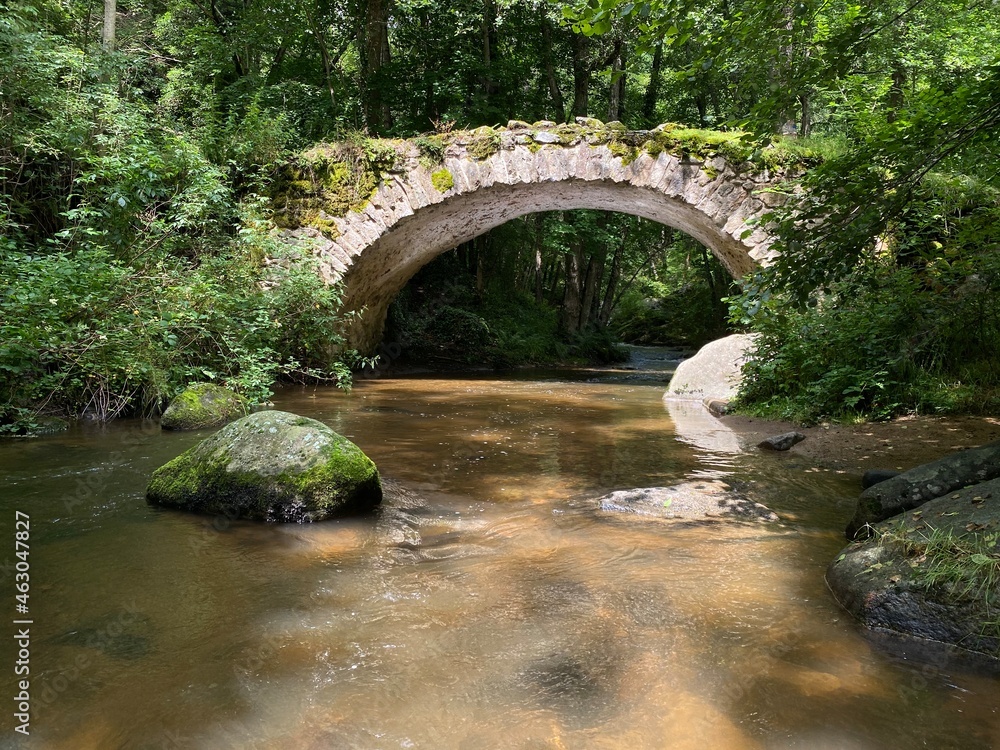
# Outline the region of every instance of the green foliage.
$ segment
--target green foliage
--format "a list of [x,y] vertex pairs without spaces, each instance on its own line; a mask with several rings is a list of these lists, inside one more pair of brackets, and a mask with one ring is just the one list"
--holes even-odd
[[[994,246],[1000,241],[993,219],[971,221],[967,214],[977,210],[980,216],[996,216],[996,195],[983,180],[955,173],[964,158],[974,158],[977,151],[987,156],[1000,130],[1000,66],[993,66],[986,77],[948,92],[929,88],[914,99],[909,110],[890,122],[881,124],[837,158],[827,160],[807,175],[798,198],[763,221],[775,221],[780,255],[769,284],[791,291],[800,302],[830,281],[850,275],[860,265],[877,256],[884,237],[903,243],[914,242],[917,236],[942,235],[933,246],[920,250],[926,257],[946,255],[945,248],[956,244]],[[985,181],[996,180],[996,173],[985,172]],[[924,226],[915,235],[910,232],[916,223]],[[958,237],[952,224],[960,228],[962,236]]]
[[626,242],[633,254],[647,253],[646,262],[633,274],[634,280],[624,291],[611,319],[610,330],[623,341],[636,344],[697,347],[729,333],[728,308],[723,299],[730,292],[734,282],[715,257],[696,241],[681,233],[650,222],[632,219]]
[[[252,102],[224,131],[239,138],[221,157],[228,163],[213,163],[204,125],[182,131],[169,126],[170,108],[151,105],[157,94],[153,62],[138,56],[91,54],[68,38],[72,24],[45,18],[34,6],[14,5],[0,23],[0,55],[4,94],[0,124],[0,272],[5,281],[0,297],[0,432],[23,433],[35,428],[43,411],[108,419],[125,413],[154,413],[189,381],[215,380],[257,401],[267,397],[275,378],[318,375],[346,382],[350,375],[336,357],[339,291],[323,284],[299,250],[277,242],[256,198],[246,192],[248,161],[259,160],[256,170],[285,151],[284,120]],[[176,74],[164,94],[177,95],[184,77]]]
[[[231,249],[198,263],[165,258],[141,269],[124,266],[103,249],[35,256],[8,251],[0,261],[0,269],[10,286],[0,301],[0,394],[5,405],[0,411],[0,431],[23,432],[26,420],[37,408],[107,420],[126,413],[154,413],[191,380],[215,380],[257,402],[268,398],[273,381],[280,375],[296,377],[316,375],[344,380],[344,370],[330,372],[337,338],[339,296],[293,248],[277,248],[269,237],[252,236],[246,229]],[[251,258],[263,243],[276,261],[288,267],[265,275],[276,284],[272,292],[261,289],[262,269]]]
[[729,333],[725,311],[712,296],[710,287],[696,280],[680,286],[653,281],[649,279],[642,279],[624,295],[612,321],[611,330],[623,341],[635,344],[691,347],[696,348]]
[[588,362],[607,363],[620,361],[626,356],[608,332],[594,328],[568,337],[561,330],[558,309],[545,302],[538,302],[529,294],[498,286],[476,293],[474,278],[463,267],[456,254],[448,253],[429,264],[416,275],[390,308],[387,339],[400,344],[408,363],[448,368],[463,367],[481,367],[506,368],[530,365],[538,366]]
[[444,159],[445,151],[447,144],[444,138],[439,135],[420,135],[411,140],[417,146],[422,163],[428,168],[433,168],[442,163]]
[[919,268],[885,266],[832,285],[808,307],[795,307],[786,296],[752,288],[734,301],[734,313],[739,323],[750,324],[761,336],[745,368],[746,378],[738,400],[742,408],[761,415],[812,422],[822,419],[887,418],[905,413],[994,413],[1000,406],[1000,375],[994,366],[1000,354],[1000,266],[994,254],[977,258],[955,259],[945,267],[936,262],[921,264]]

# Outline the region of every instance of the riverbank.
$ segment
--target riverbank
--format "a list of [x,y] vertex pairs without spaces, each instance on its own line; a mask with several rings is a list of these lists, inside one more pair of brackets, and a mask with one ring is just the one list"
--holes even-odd
[[806,440],[795,446],[790,453],[805,457],[822,467],[846,473],[860,474],[869,469],[879,468],[905,470],[953,452],[1000,440],[1000,417],[962,416],[907,416],[886,422],[851,424],[823,424],[810,427],[803,427],[790,422],[764,420],[740,415],[727,415],[720,418],[723,424],[737,434],[745,449],[751,449],[764,438],[794,430],[806,436]]

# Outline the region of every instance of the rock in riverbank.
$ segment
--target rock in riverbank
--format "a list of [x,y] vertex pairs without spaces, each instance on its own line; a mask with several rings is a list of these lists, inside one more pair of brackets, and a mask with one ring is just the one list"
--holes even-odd
[[218,427],[246,415],[249,410],[249,405],[243,397],[227,389],[212,383],[196,383],[183,390],[170,404],[161,417],[161,428],[169,430],[185,430]]
[[792,431],[769,437],[759,443],[758,447],[763,450],[770,451],[782,452],[790,450],[792,447],[805,440],[806,436],[796,431]]
[[936,498],[892,520],[876,525],[870,540],[850,544],[828,568],[827,581],[838,602],[870,629],[952,645],[1000,660],[1000,479],[994,479]]
[[747,351],[751,346],[755,338],[754,334],[733,334],[705,345],[692,357],[679,364],[668,386],[664,399],[698,400],[710,399],[729,401],[734,397],[742,377],[742,369]]
[[846,535],[851,539],[864,535],[866,527],[919,506],[928,501],[967,486],[1000,477],[1000,441],[954,453],[932,462],[914,468],[872,486],[861,494],[855,514],[847,526]]
[[147,489],[147,500],[153,504],[193,511],[262,521],[307,522],[374,508],[383,499],[380,478],[374,463],[353,443],[318,421],[279,411],[267,411],[253,414],[230,424],[155,471]]

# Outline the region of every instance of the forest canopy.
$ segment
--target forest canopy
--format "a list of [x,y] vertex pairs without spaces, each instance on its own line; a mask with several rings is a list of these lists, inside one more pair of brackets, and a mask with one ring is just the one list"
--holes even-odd
[[[42,412],[113,416],[156,412],[186,381],[218,380],[259,400],[278,378],[347,380],[355,359],[339,345],[339,289],[320,284],[303,254],[274,231],[266,195],[279,166],[320,141],[364,144],[373,136],[410,137],[457,128],[592,115],[640,130],[671,121],[698,128],[743,129],[762,143],[782,138],[823,158],[774,216],[781,261],[734,289],[711,257],[685,237],[619,214],[578,213],[525,218],[467,246],[456,256],[472,293],[463,310],[492,328],[490,345],[518,355],[497,358],[498,363],[554,356],[609,327],[635,341],[688,343],[726,331],[725,298],[733,306],[729,329],[752,328],[764,334],[744,399],[749,408],[810,419],[856,413],[884,417],[909,410],[985,410],[999,406],[1000,268],[996,260],[1000,169],[1000,5],[994,0],[924,0],[767,2],[763,0],[546,2],[514,0],[444,3],[427,0],[137,0],[8,2],[0,21],[0,274],[0,430],[22,431]],[[512,289],[541,306],[536,322],[502,323],[489,310],[490,289]],[[415,342],[422,331],[412,292],[395,313]],[[563,349],[538,342],[531,326],[562,336]],[[589,309],[566,314],[568,300],[585,298],[592,285]]]

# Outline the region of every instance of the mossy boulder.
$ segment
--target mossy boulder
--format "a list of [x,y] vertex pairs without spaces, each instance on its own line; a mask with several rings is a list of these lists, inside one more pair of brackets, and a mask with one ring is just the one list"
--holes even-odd
[[279,522],[310,522],[374,508],[382,501],[382,487],[376,466],[355,444],[318,421],[282,411],[268,411],[252,414],[232,423],[155,471],[147,488],[147,500],[152,504],[235,518]]
[[161,418],[161,428],[169,430],[178,430],[201,429],[221,426],[247,414],[249,410],[249,404],[243,397],[227,389],[212,383],[198,383],[190,386],[177,396],[170,404]]
[[873,526],[868,540],[849,544],[827,569],[827,583],[838,602],[867,628],[879,632],[945,644],[1000,660],[1000,479],[995,479],[942,495],[896,517]]

